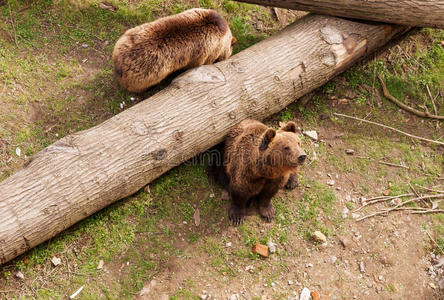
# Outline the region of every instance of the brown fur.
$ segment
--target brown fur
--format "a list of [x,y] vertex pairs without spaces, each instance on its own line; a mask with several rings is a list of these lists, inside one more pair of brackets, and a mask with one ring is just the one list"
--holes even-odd
[[257,201],[260,214],[268,220],[274,218],[275,211],[271,203],[271,199],[279,189],[297,179],[298,168],[305,159],[305,153],[302,149],[298,135],[296,134],[297,128],[295,122],[290,122],[277,131],[255,120],[244,120],[230,132],[226,140],[224,152],[225,171],[228,178],[229,190],[232,200],[229,215],[230,220],[236,225],[242,223],[247,205],[252,200]]
[[197,8],[189,10],[179,14],[170,16],[129,29],[116,43],[112,57],[115,68],[115,74],[118,81],[122,86],[132,92],[140,92],[158,83],[174,71],[191,68],[227,59],[231,55],[233,38],[231,32],[225,19],[214,10]]

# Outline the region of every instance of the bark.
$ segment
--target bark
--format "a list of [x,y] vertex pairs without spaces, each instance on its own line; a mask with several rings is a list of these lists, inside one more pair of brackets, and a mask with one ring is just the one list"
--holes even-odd
[[50,238],[77,222],[110,204],[132,194],[168,170],[220,142],[231,128],[245,118],[262,119],[281,110],[296,99],[325,83],[359,59],[408,28],[400,26],[365,24],[326,16],[308,15],[275,35],[247,49],[225,61],[191,70],[178,77],[164,90],[93,128],[64,137],[34,156],[28,164],[0,184],[0,264],[7,261]]
[[267,6],[278,7],[312,12],[327,15],[382,22],[406,25],[420,27],[429,27],[444,28],[444,0],[375,0],[371,1],[365,0],[235,0],[237,1],[257,4]]

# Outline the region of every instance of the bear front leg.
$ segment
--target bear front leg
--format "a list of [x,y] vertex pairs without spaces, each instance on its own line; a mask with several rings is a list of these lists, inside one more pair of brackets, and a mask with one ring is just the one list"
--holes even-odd
[[266,219],[269,222],[274,218],[275,214],[275,209],[271,202],[272,197],[278,192],[280,186],[281,178],[275,180],[267,180],[263,188],[256,198],[258,202],[259,210],[260,215]]
[[285,185],[285,188],[290,190],[295,188],[299,186],[298,176],[296,172],[294,172],[290,174],[287,182]]
[[246,199],[232,192],[231,197],[231,205],[229,209],[228,216],[229,214],[229,220],[232,222],[233,226],[238,226],[242,224],[245,218],[246,212],[246,204],[248,199]]

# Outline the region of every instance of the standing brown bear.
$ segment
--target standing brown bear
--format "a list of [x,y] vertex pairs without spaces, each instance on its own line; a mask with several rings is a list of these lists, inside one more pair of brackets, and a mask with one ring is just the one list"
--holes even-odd
[[229,218],[235,226],[241,225],[245,217],[247,206],[254,200],[257,205],[260,213],[267,221],[271,221],[275,215],[275,209],[270,201],[281,187],[294,188],[297,184],[297,175],[298,169],[305,161],[306,155],[301,147],[301,143],[297,133],[297,125],[293,122],[289,122],[278,130],[270,128],[260,122],[248,119],[243,121],[230,132],[225,142],[224,155],[224,168],[218,168],[219,174],[215,173],[216,169],[212,166],[211,172],[218,182],[225,185],[231,197],[231,205],[229,209]]
[[114,64],[116,78],[121,85],[131,92],[141,92],[161,81],[174,71],[191,68],[227,59],[232,54],[232,45],[235,41],[225,19],[214,10],[196,8],[174,15],[162,18],[150,23],[144,24],[128,30],[120,37],[115,46],[112,57]]

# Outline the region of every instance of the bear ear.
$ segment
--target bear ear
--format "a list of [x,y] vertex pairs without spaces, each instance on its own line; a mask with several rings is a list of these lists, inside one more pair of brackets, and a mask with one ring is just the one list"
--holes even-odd
[[261,143],[259,147],[260,150],[266,150],[273,139],[276,135],[276,130],[271,128],[269,128],[265,133],[262,139]]
[[288,122],[280,129],[283,131],[297,133],[301,130],[298,129],[298,127],[295,122],[291,121],[289,122]]
[[233,36],[231,40],[231,45],[235,45],[233,44],[237,43],[237,39]]

